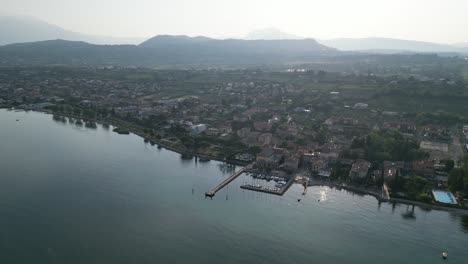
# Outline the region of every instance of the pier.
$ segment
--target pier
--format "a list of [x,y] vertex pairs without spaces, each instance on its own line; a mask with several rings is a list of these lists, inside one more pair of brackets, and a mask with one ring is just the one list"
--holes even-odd
[[382,193],[381,197],[383,201],[387,201],[390,200],[390,197],[387,185],[386,184],[385,182],[382,187]]
[[309,185],[309,180],[311,179],[307,178],[306,179],[302,184],[304,188],[302,195],[306,195],[307,194],[307,190]]
[[236,172],[223,181],[218,185],[216,187],[205,193],[205,197],[211,197],[215,196],[215,194],[231,182],[243,173],[249,166],[247,166]]

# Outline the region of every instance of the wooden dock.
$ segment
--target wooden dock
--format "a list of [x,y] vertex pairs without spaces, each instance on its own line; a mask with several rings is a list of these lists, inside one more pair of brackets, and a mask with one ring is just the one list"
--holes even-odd
[[205,193],[205,197],[211,197],[215,196],[216,193],[227,185],[243,173],[247,168],[247,166],[236,172],[223,181],[218,185],[216,187]]

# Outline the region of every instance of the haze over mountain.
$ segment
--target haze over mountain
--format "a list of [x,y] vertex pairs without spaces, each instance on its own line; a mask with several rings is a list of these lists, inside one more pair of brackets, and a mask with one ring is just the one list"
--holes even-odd
[[462,48],[468,48],[468,42],[463,42],[461,43],[457,43],[451,44],[454,46]]
[[207,51],[213,49],[217,51],[234,52],[257,53],[261,54],[288,52],[291,54],[303,53],[307,52],[314,53],[323,53],[334,52],[335,50],[319,43],[313,39],[297,39],[261,40],[224,39],[223,40],[204,37],[190,37],[186,36],[158,35],[140,44],[141,47],[154,48],[170,48],[193,49],[201,50],[208,49]]
[[324,56],[333,56],[341,53],[337,50],[322,45],[312,39],[296,40],[245,40],[233,39],[221,40],[204,37],[195,37],[162,35],[150,39],[139,45],[95,45],[83,42],[55,40],[27,43],[13,44],[0,47],[0,64],[7,65],[40,64],[103,65],[138,66],[182,65],[244,65],[281,64],[296,61],[311,61]]
[[145,40],[142,38],[125,38],[88,35],[66,30],[58,26],[50,24],[46,22],[33,17],[25,16],[18,16],[0,15],[0,45],[40,41],[59,39],[83,41],[95,44],[138,44]]
[[336,48],[340,50],[349,51],[392,51],[399,52],[403,51],[420,52],[464,52],[468,51],[456,46],[445,44],[440,44],[428,42],[408,40],[387,38],[370,37],[372,38],[341,38],[326,40],[319,40],[319,42],[325,45]]
[[[321,43],[329,47],[332,47],[344,51],[370,51],[380,53],[418,52],[468,52],[468,43],[459,43],[451,45],[447,44],[441,44],[421,41],[376,37],[370,37],[368,38],[340,38],[325,40],[317,40]],[[264,29],[256,30],[249,33],[243,39],[256,40],[264,39],[267,40],[290,39],[304,39],[304,37],[293,35],[275,28],[266,28]]]
[[302,37],[284,32],[276,28],[263,28],[265,29],[260,29],[249,32],[244,38],[244,39],[251,40],[273,40],[292,39],[304,39],[304,37]]
[[[27,16],[0,15],[0,45],[60,39],[75,41],[82,41],[93,44],[138,44],[144,42],[145,38],[133,38],[117,37],[97,36],[80,33],[67,30],[59,26],[53,25],[39,19]],[[340,38],[318,41],[326,46],[346,51],[369,51],[381,53],[416,52],[457,52],[468,53],[468,43],[459,43],[451,45],[447,44],[440,44],[428,42],[386,38],[374,38]],[[244,39],[251,40],[293,40],[304,39],[304,37],[297,36],[280,30],[276,28],[266,28],[252,31],[245,36]],[[213,45],[215,39],[200,37],[184,39],[192,44],[197,42],[211,40],[209,45]],[[183,38],[178,38],[176,42],[178,46],[183,42]],[[232,44],[232,40],[218,43]],[[160,37],[158,46],[165,42]]]

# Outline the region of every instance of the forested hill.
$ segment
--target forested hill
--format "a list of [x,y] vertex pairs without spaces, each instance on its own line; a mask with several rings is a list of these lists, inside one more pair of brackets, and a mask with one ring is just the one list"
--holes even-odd
[[279,64],[301,61],[313,61],[320,57],[340,55],[340,51],[321,45],[312,39],[298,40],[237,40],[233,39],[223,40],[218,40],[202,37],[170,36],[157,36],[139,45],[94,45],[83,42],[56,40],[7,45],[0,47],[0,64],[4,65],[33,64],[57,64],[143,66],[147,67],[165,65],[246,65]]

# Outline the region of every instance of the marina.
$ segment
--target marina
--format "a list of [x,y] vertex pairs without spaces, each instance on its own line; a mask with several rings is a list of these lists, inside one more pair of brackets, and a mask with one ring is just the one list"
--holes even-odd
[[282,182],[278,184],[273,187],[269,187],[263,186],[259,184],[245,184],[240,186],[240,188],[252,191],[260,192],[265,193],[282,196],[289,188],[294,183],[295,179],[295,177],[291,177],[287,182]]

